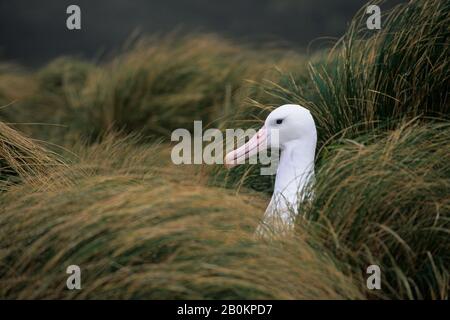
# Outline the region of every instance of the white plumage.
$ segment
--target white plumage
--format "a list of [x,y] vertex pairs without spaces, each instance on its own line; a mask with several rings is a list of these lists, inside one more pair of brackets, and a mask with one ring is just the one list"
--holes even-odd
[[[279,107],[272,111],[266,119],[264,125],[253,138],[239,148],[227,154],[225,158],[225,165],[231,167],[256,154],[263,149],[272,147],[279,148],[281,153],[276,175],[274,190],[271,200],[267,208],[262,222],[258,228],[257,233],[263,235],[268,233],[285,234],[293,229],[295,219],[298,214],[297,208],[299,202],[309,195],[306,188],[314,177],[314,162],[317,137],[316,128],[313,117],[307,109],[298,105],[287,104]],[[278,141],[272,137],[277,133]]]

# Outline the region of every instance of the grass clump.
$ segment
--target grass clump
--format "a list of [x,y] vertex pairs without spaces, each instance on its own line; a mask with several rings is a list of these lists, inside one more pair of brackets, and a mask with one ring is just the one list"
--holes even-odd
[[[409,123],[388,134],[382,134],[369,142],[349,140],[333,150],[325,159],[316,177],[313,201],[300,209],[306,220],[300,219],[299,224],[308,223],[311,228],[319,233],[329,249],[333,251],[336,257],[354,267],[357,273],[372,264],[380,265],[382,272],[382,292],[387,297],[404,299],[423,298],[448,299],[449,282],[450,248],[449,236],[450,232],[450,200],[448,196],[450,185],[450,164],[448,154],[450,146],[450,124],[432,125],[423,125]],[[361,272],[361,277],[366,278],[365,274]]]
[[0,190],[4,190],[9,185],[25,181],[32,184],[42,180],[50,171],[63,164],[60,158],[54,154],[48,151],[34,141],[15,130],[4,123],[0,122]]
[[[394,130],[404,121],[417,118],[424,122],[447,120],[450,112],[448,84],[450,79],[449,44],[450,33],[448,28],[450,8],[448,2],[436,0],[424,1],[417,0],[402,4],[385,13],[382,18],[383,24],[381,30],[368,30],[366,26],[367,17],[364,6],[352,21],[347,32],[327,55],[320,53],[311,58],[308,70],[299,73],[297,68],[281,74],[278,81],[266,80],[260,82],[261,89],[266,93],[250,101],[234,119],[234,126],[241,127],[246,124],[241,119],[257,119],[249,124],[256,127],[277,106],[287,103],[299,104],[309,109],[314,117],[318,133],[318,150],[326,150],[317,154],[319,158],[326,153],[327,148],[343,138],[356,138],[361,135],[375,134],[380,131]],[[235,186],[239,184],[271,192],[273,184],[269,177],[263,180],[257,175],[258,167],[243,167],[227,175],[226,185]]]
[[318,131],[319,143],[323,144],[344,131],[356,135],[374,128],[393,129],[405,118],[411,119],[417,117],[449,117],[449,94],[447,86],[449,80],[449,41],[450,33],[448,29],[450,6],[446,1],[432,0],[430,1],[413,1],[399,6],[383,15],[383,29],[375,31],[367,30],[366,24],[365,6],[355,17],[345,35],[330,52],[326,60],[311,61],[308,75],[310,79],[299,78],[295,75],[286,74],[280,83],[267,84],[266,88],[270,97],[276,98],[276,104],[285,103],[297,103],[309,108],[314,115]]
[[[11,123],[24,122],[55,124],[66,126],[21,126],[28,135],[67,146],[70,152],[60,150],[65,162],[8,126],[0,122],[0,204],[0,298],[186,298],[360,299],[365,298],[448,299],[449,281],[450,188],[448,98],[448,25],[450,6],[446,1],[409,1],[383,16],[381,31],[367,31],[364,10],[355,17],[347,33],[330,52],[317,53],[308,60],[270,50],[255,51],[210,35],[146,40],[107,63],[96,65],[69,58],[59,59],[35,73],[28,74],[0,67],[0,116]],[[319,134],[313,199],[301,205],[295,236],[270,242],[256,241],[252,234],[267,205],[274,177],[261,177],[257,166],[242,166],[227,172],[217,168],[171,165],[169,145],[164,143],[174,128],[191,128],[194,120],[203,120],[203,128],[258,127],[270,110],[283,103],[298,103],[312,110]],[[66,267],[72,263],[81,266],[83,291],[65,290]],[[382,270],[382,291],[366,290],[367,266],[377,264]],[[105,133],[118,130],[127,133],[143,132],[146,139],[128,138]],[[160,144],[150,144],[148,136],[157,137]],[[87,137],[88,145],[78,142]]]
[[274,73],[273,66],[293,65],[300,57],[294,54],[286,54],[273,50],[266,50],[263,54],[214,35],[171,36],[142,39],[135,43],[132,47],[108,62],[97,66],[71,58],[61,58],[52,62],[34,75],[34,80],[38,89],[30,96],[24,97],[19,103],[0,111],[4,118],[16,122],[30,122],[30,114],[33,114],[33,122],[59,125],[64,127],[43,128],[39,127],[23,128],[45,140],[51,140],[60,144],[69,141],[76,141],[80,136],[87,137],[93,141],[111,129],[132,133],[138,131],[148,137],[169,138],[172,131],[178,128],[193,129],[193,120],[203,120],[204,127],[209,126],[221,127],[226,119],[235,113],[244,99],[254,90],[248,80],[257,80],[265,77],[270,78]]
[[[338,299],[362,297],[351,278],[342,274],[332,258],[312,248],[304,238],[299,237],[275,243],[262,243],[254,239],[253,232],[264,204],[258,196],[243,194],[237,197],[227,190],[209,187],[183,179],[179,182],[172,181],[172,174],[167,177],[162,163],[154,156],[159,147],[136,147],[130,155],[130,140],[119,141],[108,138],[106,142],[89,148],[65,173],[72,183],[57,190],[31,192],[27,185],[0,196],[1,209],[0,214],[1,241],[0,296],[6,298],[35,299],[95,298],[172,299],[176,298],[223,299],[279,298],[283,299],[314,298]],[[67,291],[65,268],[72,264],[80,265],[82,272],[82,290]],[[105,155],[114,155],[114,161],[105,160]]]

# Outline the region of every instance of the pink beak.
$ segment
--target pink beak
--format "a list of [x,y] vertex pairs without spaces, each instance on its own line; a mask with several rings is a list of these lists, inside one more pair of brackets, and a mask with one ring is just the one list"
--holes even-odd
[[245,161],[247,159],[263,150],[267,149],[267,129],[263,126],[249,141],[240,147],[228,153],[225,157],[225,165],[227,168],[231,168],[239,164],[243,164]]

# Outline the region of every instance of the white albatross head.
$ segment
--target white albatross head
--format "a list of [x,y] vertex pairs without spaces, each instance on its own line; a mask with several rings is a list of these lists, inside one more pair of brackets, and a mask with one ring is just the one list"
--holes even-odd
[[[316,145],[317,137],[315,122],[309,110],[299,105],[291,104],[287,104],[279,107],[272,111],[266,119],[263,127],[246,143],[240,147],[228,153],[225,158],[225,166],[230,168],[242,163],[247,159],[255,155],[262,150],[273,147],[284,150],[289,144],[305,142],[306,144]],[[278,139],[272,139],[273,132],[278,132]]]

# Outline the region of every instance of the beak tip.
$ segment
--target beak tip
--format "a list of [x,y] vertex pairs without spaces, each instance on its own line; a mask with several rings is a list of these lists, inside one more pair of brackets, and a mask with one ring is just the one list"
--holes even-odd
[[224,165],[228,170],[236,166],[245,162],[245,160],[258,153],[260,149],[264,144],[266,140],[266,129],[263,127],[246,143],[240,147],[230,152],[225,156],[224,161]]

